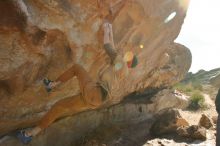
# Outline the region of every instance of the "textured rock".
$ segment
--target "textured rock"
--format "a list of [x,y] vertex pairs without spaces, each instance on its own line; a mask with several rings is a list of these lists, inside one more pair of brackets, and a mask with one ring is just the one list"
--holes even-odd
[[152,104],[151,104],[148,106],[152,108],[152,111],[158,112],[158,111],[168,108],[173,108],[184,109],[188,107],[189,103],[189,97],[185,95],[181,94],[177,94],[172,91],[173,90],[166,89],[161,91],[158,94],[151,98]]
[[178,128],[182,126],[188,126],[189,124],[186,120],[182,118],[182,117],[177,109],[166,109],[168,110],[163,110],[159,112],[156,116],[157,116],[156,120],[153,124],[150,130],[151,134],[155,136],[158,136],[169,133],[175,133]]
[[[6,1],[0,1],[0,84],[0,135],[16,129],[31,126],[37,123],[45,112],[57,101],[62,99],[79,93],[78,81],[75,78],[69,81],[50,94],[47,94],[43,88],[41,82],[44,77],[48,77],[54,79],[75,62],[80,63],[90,74],[93,78],[98,80],[100,71],[109,63],[109,59],[102,47],[102,38],[101,31],[102,21],[96,1],[84,0],[85,1],[69,0],[8,0]],[[180,44],[174,43],[175,39],[178,35],[185,17],[188,4],[185,0],[139,0],[135,1],[128,1],[113,23],[114,35],[117,50],[123,56],[124,52],[132,50],[137,55],[139,64],[135,69],[129,69],[128,73],[120,75],[118,84],[121,92],[117,100],[117,103],[121,101],[124,96],[135,91],[141,91],[147,88],[154,88],[170,86],[182,79],[189,68],[191,64],[191,54],[189,50]],[[168,16],[175,11],[176,15],[169,23],[164,23]],[[106,11],[107,7],[103,6],[103,10]],[[109,86],[116,86],[113,83]],[[138,46],[142,44],[144,48]]]
[[191,126],[185,126],[184,128],[184,126],[177,129],[178,136],[179,135],[185,137],[191,138],[193,139],[206,140],[206,129],[197,125],[193,125]]
[[213,127],[213,123],[211,119],[211,117],[210,119],[207,115],[203,114],[202,115],[202,116],[198,124],[198,125],[203,127],[207,129],[212,128]]
[[213,117],[211,118],[214,124],[217,124],[217,118],[219,117],[215,116],[211,116]]

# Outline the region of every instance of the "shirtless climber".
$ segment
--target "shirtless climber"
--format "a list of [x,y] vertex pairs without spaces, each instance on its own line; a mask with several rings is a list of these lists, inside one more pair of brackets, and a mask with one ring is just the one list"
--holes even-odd
[[[113,36],[112,24],[115,19],[119,13],[122,8],[123,8],[126,3],[127,0],[119,0],[113,4],[110,4],[108,11],[108,14],[104,17],[103,24],[103,29],[104,33],[103,40],[104,46],[103,46],[106,52],[110,58],[111,59],[111,63],[113,64],[115,59],[117,55],[117,53],[115,49],[114,41]],[[102,7],[103,0],[101,3],[100,0],[99,0],[98,1],[99,8],[100,7]]]
[[[97,109],[112,98],[112,97],[117,97],[111,93],[116,93],[118,98],[120,93],[119,88],[117,89],[112,88],[110,90],[108,85],[104,86],[104,84],[99,84],[92,79],[89,75],[84,68],[77,64],[75,64],[54,81],[44,80],[44,83],[46,86],[47,91],[50,91],[62,83],[66,82],[66,81],[75,76],[78,78],[80,90],[82,92],[78,95],[74,96],[63,99],[54,104],[50,110],[46,114],[42,119],[37,126],[30,130],[22,131],[18,134],[18,138],[25,144],[31,141],[33,136],[35,136],[48,127],[52,123],[59,118],[66,116],[71,116],[86,110]],[[106,52],[111,59],[112,64],[113,63],[117,55],[115,48],[113,39],[112,24],[115,18],[118,14],[120,9],[124,6],[126,0],[118,0],[114,5],[109,8],[109,14],[105,17],[103,26],[104,32],[104,48]],[[111,81],[117,81],[117,79],[114,80],[108,77],[107,78]],[[114,76],[111,73],[110,76]],[[116,83],[117,87],[119,85]],[[123,66],[126,67],[128,66]]]

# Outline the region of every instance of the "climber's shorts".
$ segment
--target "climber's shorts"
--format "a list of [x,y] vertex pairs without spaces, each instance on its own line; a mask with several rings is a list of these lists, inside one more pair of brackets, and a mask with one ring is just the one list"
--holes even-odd
[[105,45],[104,43],[104,49],[107,50],[113,50],[112,45],[110,43],[106,43]]

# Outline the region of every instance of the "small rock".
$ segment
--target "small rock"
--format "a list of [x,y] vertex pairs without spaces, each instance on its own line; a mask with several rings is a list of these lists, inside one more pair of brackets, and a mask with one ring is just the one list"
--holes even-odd
[[207,115],[203,114],[202,115],[202,116],[198,124],[198,125],[203,127],[207,129],[214,127],[213,126],[213,122],[212,121]]
[[195,139],[204,140],[208,139],[206,137],[206,129],[203,127],[201,127],[197,125],[194,125],[190,126],[184,126],[177,129],[177,132],[179,136],[190,138]]

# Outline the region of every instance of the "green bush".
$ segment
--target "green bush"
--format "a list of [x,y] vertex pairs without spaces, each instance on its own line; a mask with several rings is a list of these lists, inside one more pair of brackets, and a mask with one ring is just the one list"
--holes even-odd
[[190,101],[189,108],[194,110],[198,110],[198,109],[206,107],[205,106],[205,100],[203,95],[199,92],[196,92],[192,93],[192,94],[190,98]]
[[175,89],[184,93],[188,95],[190,95],[190,93],[194,90],[192,86],[190,85],[192,84],[185,84],[179,83],[175,85],[174,85],[173,89]]
[[183,92],[189,93],[193,91],[193,88],[189,85],[187,86],[186,86]]
[[174,88],[172,89],[175,89],[184,93],[190,96],[195,92],[199,91],[203,91],[203,87],[201,83],[197,82],[190,82],[186,84],[182,83],[178,83],[172,87]]

